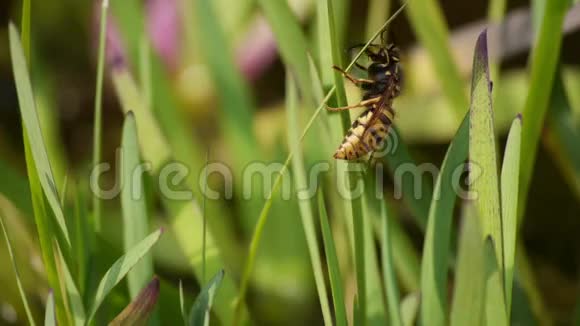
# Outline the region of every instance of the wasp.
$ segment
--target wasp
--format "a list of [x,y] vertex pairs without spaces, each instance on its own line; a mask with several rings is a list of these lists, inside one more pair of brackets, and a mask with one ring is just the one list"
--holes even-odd
[[[400,94],[402,78],[399,50],[394,44],[385,45],[384,41],[380,44],[372,44],[365,50],[365,54],[372,62],[366,67],[356,63],[357,67],[367,72],[367,79],[356,78],[339,67],[335,66],[333,68],[341,73],[346,78],[363,90],[364,94],[361,101],[354,105],[334,108],[328,107],[328,111],[342,111],[362,107],[366,107],[365,111],[355,120],[334,155],[334,159],[356,160],[381,148],[393,122],[395,114],[392,105],[394,98]],[[357,45],[352,48],[362,47],[362,45]]]

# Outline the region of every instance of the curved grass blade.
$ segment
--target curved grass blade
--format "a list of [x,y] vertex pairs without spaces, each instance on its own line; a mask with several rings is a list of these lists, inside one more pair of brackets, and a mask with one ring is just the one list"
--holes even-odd
[[2,229],[3,235],[5,239],[8,252],[12,266],[15,276],[18,289],[26,314],[29,325],[35,326],[36,325],[32,315],[26,295],[19,274],[12,247],[7,231],[4,224],[3,218],[4,217],[0,216],[0,226]]
[[[303,199],[298,195],[298,201],[304,230],[307,242],[312,268],[325,325],[332,325],[332,321],[324,275],[322,269],[321,260],[314,221],[312,204],[309,198]],[[304,163],[304,159],[300,147],[299,138],[298,105],[298,93],[291,72],[287,70],[286,89],[286,104],[288,127],[288,132],[289,146],[295,154],[292,159],[292,163],[296,188],[299,194],[301,190],[308,188]]]
[[[123,127],[121,150],[121,177],[123,181],[121,196],[121,203],[123,219],[124,243],[124,251],[127,252],[141,240],[147,236],[149,229],[147,207],[145,200],[145,194],[142,174],[145,173],[146,166],[141,164],[139,156],[139,145],[137,139],[137,128],[135,117],[131,111],[126,115]],[[151,254],[146,254],[133,270],[128,273],[127,278],[130,297],[134,299],[153,277],[153,262]]]
[[[54,289],[54,294],[57,298],[56,303],[56,311],[59,322],[66,323],[66,310],[62,303],[61,282],[57,271],[53,246],[53,240],[54,234],[52,230],[53,226],[52,216],[46,208],[44,184],[41,180],[47,180],[42,175],[38,161],[35,157],[34,152],[46,154],[45,148],[39,148],[42,144],[38,143],[33,147],[28,127],[25,121],[22,129],[25,157],[34,218],[41,246],[42,257],[50,287]],[[35,116],[34,98],[23,54],[22,48],[19,44],[16,28],[11,24],[9,30],[10,47],[13,64],[13,70],[18,94],[25,102],[20,102],[21,114],[24,115],[24,109],[27,113],[27,119]],[[36,130],[34,133],[37,137],[42,135],[40,130]],[[38,117],[30,123],[35,122],[39,129]],[[25,41],[31,37],[28,35],[22,35]],[[52,203],[56,203],[60,205],[58,199],[55,201],[53,197]],[[44,161],[48,165],[48,160]],[[64,222],[64,217],[60,220]],[[50,192],[45,195],[49,196]]]
[[392,326],[402,326],[402,319],[400,309],[400,296],[396,278],[393,260],[393,254],[391,224],[390,218],[387,215],[387,209],[384,200],[381,200],[381,217],[383,228],[383,232],[381,244],[382,246],[383,276],[386,293],[390,323]]
[[109,326],[136,325],[147,325],[147,322],[153,312],[159,296],[160,286],[159,279],[153,278],[146,287],[144,287],[127,307],[109,323]]
[[36,110],[35,102],[29,75],[21,43],[15,26],[11,23],[9,28],[10,50],[15,81],[20,107],[22,119],[30,142],[32,154],[37,171],[40,183],[51,208],[54,213],[56,221],[66,245],[65,250],[69,253],[71,245],[68,231],[53,175],[41,130],[38,117]]
[[449,100],[457,118],[462,117],[468,105],[468,101],[464,91],[463,82],[453,58],[449,45],[449,33],[440,8],[435,0],[416,0],[412,1],[408,1],[409,7],[407,11],[409,19],[420,42],[424,46],[431,56],[433,64],[438,76],[440,76],[443,90]]
[[506,308],[509,317],[511,311],[512,291],[514,272],[514,266],[516,250],[516,240],[518,227],[517,220],[517,207],[519,179],[520,157],[520,152],[522,125],[522,117],[519,115],[513,122],[509,133],[505,151],[501,174],[502,232],[503,230],[504,283],[506,299]]
[[210,326],[210,314],[212,305],[218,289],[224,276],[224,271],[220,270],[208,283],[202,290],[199,295],[194,302],[190,311],[189,318],[189,326]]
[[48,296],[46,303],[46,308],[44,321],[44,325],[47,326],[57,326],[56,319],[54,297],[54,295],[52,291],[51,291]]
[[503,243],[501,209],[499,189],[499,174],[497,168],[497,159],[492,107],[491,84],[489,77],[487,42],[487,32],[483,31],[478,38],[475,49],[473,63],[470,115],[469,151],[470,169],[469,178],[470,190],[478,195],[475,204],[478,216],[481,220],[482,234],[484,238],[490,235],[495,239],[496,251],[496,256],[500,257],[499,266],[503,274]]
[[465,117],[449,147],[441,167],[441,171],[437,178],[428,218],[421,269],[421,289],[422,293],[421,304],[421,320],[424,325],[446,325],[447,301],[447,276],[448,262],[452,215],[456,199],[456,190],[453,185],[453,175],[458,167],[462,167],[468,153],[469,143],[469,116]]
[[505,307],[505,300],[501,270],[499,266],[499,262],[495,253],[495,246],[491,237],[487,237],[484,244],[486,281],[485,298],[485,319],[486,325],[500,326],[509,325],[507,314]]
[[345,303],[343,286],[337,254],[324,202],[324,197],[321,189],[318,195],[318,200],[319,214],[326,256],[330,279],[335,314],[336,326],[347,326],[347,316],[345,307]]
[[455,276],[455,285],[450,317],[450,326],[456,326],[469,325],[478,326],[483,325],[484,320],[483,310],[485,298],[485,282],[486,276],[484,266],[485,268],[484,250],[479,219],[475,210],[473,203],[467,202],[464,208],[460,237],[458,258]]
[[140,260],[144,256],[148,253],[151,248],[159,239],[162,234],[163,230],[159,230],[154,232],[140,242],[116,261],[109,269],[100,282],[95,295],[90,312],[88,320],[89,324],[91,322],[104,299],[109,293],[127,274]]
[[569,1],[546,1],[535,48],[533,48],[529,64],[530,68],[530,86],[522,114],[526,119],[526,127],[522,131],[520,178],[520,188],[518,204],[518,219],[522,219],[525,212],[525,205],[537,152],[538,144],[544,124],[544,119],[548,108],[549,100],[560,52],[562,40],[562,28]]
[[[269,216],[269,212],[273,202],[274,194],[278,192],[283,178],[287,170],[294,153],[291,151],[278,175],[275,180],[273,185],[269,193],[268,199],[264,204],[261,211],[253,233],[248,254],[240,284],[240,290],[236,303],[234,324],[238,324],[241,317],[243,302],[248,286],[249,281],[254,265],[257,252],[262,236],[263,231]],[[359,52],[344,71],[350,71],[356,62],[362,55],[366,49],[381,32],[384,29],[389,25],[391,21],[401,13],[405,6],[403,5],[400,9],[395,12],[391,18],[384,23],[380,30],[378,30]],[[325,108],[326,104],[334,93],[336,88],[333,86],[327,93],[321,104],[319,105],[306,125],[303,132],[300,137],[300,144],[320,113]]]

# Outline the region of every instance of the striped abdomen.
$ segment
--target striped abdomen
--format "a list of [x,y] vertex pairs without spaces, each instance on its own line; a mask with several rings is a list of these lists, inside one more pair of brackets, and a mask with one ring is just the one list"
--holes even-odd
[[[355,160],[360,158],[371,152],[381,148],[384,141],[387,136],[394,117],[394,113],[390,107],[386,106],[376,114],[380,115],[376,119],[372,119],[374,109],[370,108],[363,112],[353,123],[342,143],[334,154],[334,158],[338,159]],[[371,127],[367,124],[373,120]]]

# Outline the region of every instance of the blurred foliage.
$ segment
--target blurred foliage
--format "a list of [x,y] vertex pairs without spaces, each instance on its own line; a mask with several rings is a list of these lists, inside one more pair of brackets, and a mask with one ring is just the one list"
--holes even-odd
[[[349,177],[344,171],[360,165],[336,163],[330,157],[357,111],[341,116],[326,113],[323,106],[358,102],[362,94],[330,69],[333,63],[346,67],[355,52],[346,48],[367,41],[402,3],[393,1],[307,0],[110,0],[105,53],[99,58],[98,48],[101,1],[30,1],[30,16],[21,10],[26,1],[0,1],[0,216],[10,241],[0,241],[0,258],[6,267],[0,273],[0,324],[24,324],[29,313],[36,322],[80,323],[93,316],[97,325],[128,319],[144,322],[157,304],[149,324],[174,324],[189,320],[211,320],[212,326],[236,321],[257,324],[369,324],[406,324],[411,320],[454,325],[481,315],[477,322],[490,324],[507,316],[513,323],[570,324],[580,322],[580,128],[580,6],[568,0],[412,1],[388,27],[388,39],[402,48],[403,92],[393,103],[397,113],[394,151],[379,162],[380,172],[369,165]],[[135,201],[128,191],[101,202],[100,228],[96,227],[90,176],[93,159],[111,164],[98,182],[105,189],[114,189],[140,161],[153,164],[140,178],[144,187]],[[482,183],[471,184],[463,172],[457,179],[467,188],[479,190],[483,197],[470,204],[451,193],[452,170],[469,156],[490,172]],[[179,183],[170,179],[170,191],[191,190],[193,197],[179,201],[162,195],[163,166],[179,162],[190,172]],[[234,185],[228,199],[228,180],[210,170],[207,187],[218,192],[222,199],[203,198],[203,175],[209,152],[209,162],[231,168]],[[394,171],[403,165],[433,164],[441,172],[438,177],[399,181]],[[482,68],[483,56],[471,67],[477,37],[486,26],[488,30],[490,67]],[[300,197],[313,182],[309,173],[321,163],[328,163],[328,170],[317,177],[319,196]],[[364,199],[345,200],[340,193],[360,180],[366,182]],[[101,137],[93,142],[95,99],[102,100]],[[98,59],[105,61],[103,95],[95,97]],[[249,163],[270,178],[242,179]],[[125,280],[124,275],[153,245],[151,253]],[[280,190],[272,186],[286,159],[288,170],[279,180]],[[481,308],[480,314],[462,315],[462,307]],[[117,153],[122,144],[129,161],[119,161]],[[15,282],[10,260],[16,265],[20,282]],[[373,199],[372,188],[381,187],[381,198]],[[10,21],[19,26],[8,39]],[[354,67],[352,74],[364,78],[364,72]],[[100,145],[102,155],[93,155],[94,145]],[[487,73],[494,84],[487,93]],[[418,187],[424,190],[419,199],[413,196]],[[514,34],[525,46],[515,46]],[[482,233],[493,238],[472,239]],[[470,109],[470,119],[460,120]]]

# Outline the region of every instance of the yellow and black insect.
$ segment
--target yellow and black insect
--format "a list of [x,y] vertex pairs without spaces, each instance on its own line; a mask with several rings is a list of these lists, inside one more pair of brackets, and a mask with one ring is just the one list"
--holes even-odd
[[350,106],[334,108],[326,108],[330,111],[340,111],[363,107],[367,108],[352,124],[342,143],[333,155],[335,159],[356,160],[381,148],[387,136],[394,117],[394,112],[392,105],[394,98],[399,95],[401,86],[402,76],[399,60],[399,50],[392,44],[387,46],[383,45],[372,44],[364,51],[372,62],[367,68],[357,63],[357,67],[368,72],[368,79],[355,78],[337,66],[332,67],[339,71],[348,79],[364,91],[363,99],[358,103]]

